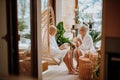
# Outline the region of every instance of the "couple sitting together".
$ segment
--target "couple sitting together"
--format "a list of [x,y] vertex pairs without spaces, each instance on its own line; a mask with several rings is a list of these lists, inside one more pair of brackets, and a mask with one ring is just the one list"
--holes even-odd
[[[55,39],[55,37],[57,30],[55,26],[51,25],[49,29],[50,39],[50,53],[54,58],[54,56],[58,58],[58,59],[62,59],[66,65],[67,69],[68,69],[68,73],[71,74],[78,74],[79,62],[79,57],[81,56],[85,57],[84,56],[89,53],[92,54],[97,54],[97,53],[93,45],[93,41],[91,37],[88,32],[89,31],[87,27],[85,26],[81,26],[79,30],[79,34],[80,33],[76,38],[75,43],[74,41],[75,45],[74,43],[75,48],[74,50],[66,48],[69,46],[66,44],[64,44],[59,47],[58,47],[57,43]],[[76,67],[74,67],[73,59],[73,55],[77,63]]]

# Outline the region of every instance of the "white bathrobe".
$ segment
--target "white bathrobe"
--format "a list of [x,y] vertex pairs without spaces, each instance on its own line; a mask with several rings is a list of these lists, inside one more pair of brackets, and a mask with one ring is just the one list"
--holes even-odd
[[60,50],[58,46],[56,41],[55,36],[50,36],[50,54],[55,58],[63,59],[68,50],[69,49]]
[[77,38],[81,38],[79,39],[83,42],[82,43],[78,48],[82,53],[83,57],[86,53],[90,52],[91,53],[95,53],[96,51],[93,44],[93,41],[90,35],[88,33],[84,36],[83,40],[80,34],[79,36],[78,34]]

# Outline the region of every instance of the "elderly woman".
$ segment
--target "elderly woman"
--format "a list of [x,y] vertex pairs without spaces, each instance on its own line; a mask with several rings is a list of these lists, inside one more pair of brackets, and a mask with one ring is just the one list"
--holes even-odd
[[66,65],[68,69],[68,73],[71,74],[77,74],[77,73],[74,67],[73,66],[72,54],[72,50],[69,50],[68,46],[66,45],[68,44],[64,44],[59,47],[58,46],[56,42],[55,37],[57,30],[55,26],[51,25],[49,29],[50,39],[50,51],[51,55],[55,58],[53,59],[63,59],[63,60]]
[[76,68],[78,69],[79,65],[79,58],[80,56],[84,56],[90,53],[90,54],[97,53],[93,45],[93,41],[91,37],[88,32],[88,28],[85,26],[81,26],[79,30],[79,33],[81,34],[78,35],[75,43],[76,43],[76,49],[74,51],[74,55],[77,62],[77,64]]

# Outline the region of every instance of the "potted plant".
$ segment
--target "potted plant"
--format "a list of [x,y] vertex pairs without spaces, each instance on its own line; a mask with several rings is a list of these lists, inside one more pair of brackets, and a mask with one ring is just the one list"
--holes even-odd
[[93,71],[91,76],[91,80],[99,80],[100,76],[100,59],[101,57],[99,52],[98,56],[98,60],[96,65],[95,66],[94,68],[93,66]]
[[[94,80],[99,80],[100,72],[100,56],[101,58],[100,54],[100,50],[96,51],[98,52],[98,61],[94,68],[93,69],[93,74],[92,72],[91,79]],[[93,40],[94,47],[97,49],[96,44],[98,42],[101,40],[101,33],[98,31],[94,30],[90,30],[89,34],[90,34]]]
[[90,30],[89,34],[90,34],[93,40],[94,47],[97,48],[96,45],[96,43],[100,41],[101,39],[101,32],[94,30]]
[[57,27],[57,32],[55,37],[57,42],[58,46],[60,46],[64,43],[69,43],[69,38],[65,38],[64,36],[65,30],[63,26],[63,22],[59,22],[56,27]]

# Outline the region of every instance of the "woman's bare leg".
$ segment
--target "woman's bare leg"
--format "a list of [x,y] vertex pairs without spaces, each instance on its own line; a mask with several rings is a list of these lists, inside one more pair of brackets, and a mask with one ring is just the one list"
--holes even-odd
[[80,51],[77,49],[75,49],[74,52],[73,52],[77,63],[76,68],[77,70],[79,66],[79,57],[82,56],[81,51]]
[[68,69],[69,73],[73,74],[77,74],[77,72],[76,72],[74,67],[73,66],[72,51],[71,50],[67,52],[63,60],[64,60],[64,62],[66,65]]
[[77,69],[78,69],[79,63],[79,59],[78,50],[76,49],[75,48],[74,53],[75,59],[77,63],[76,68]]
[[69,65],[73,72],[75,72],[75,70],[73,62],[73,51],[71,49],[68,54],[69,54],[69,59],[68,57],[69,61]]
[[68,57],[70,57],[69,52],[67,52],[63,60],[67,67],[68,71],[69,72],[73,71],[72,70],[69,65],[69,61]]

